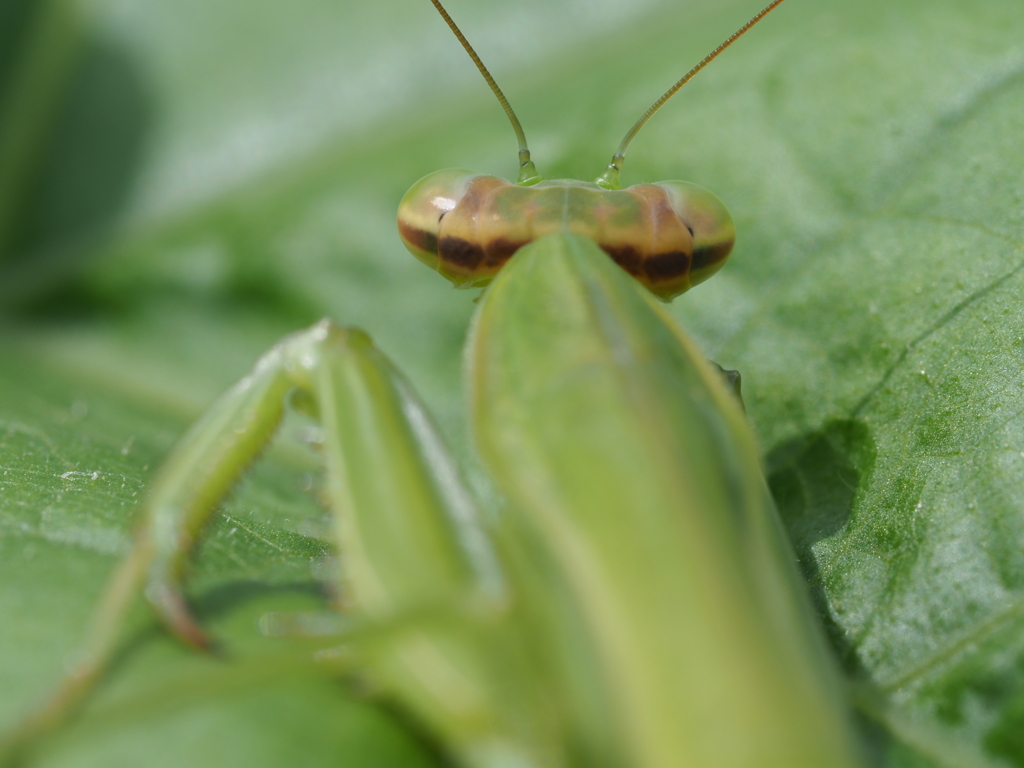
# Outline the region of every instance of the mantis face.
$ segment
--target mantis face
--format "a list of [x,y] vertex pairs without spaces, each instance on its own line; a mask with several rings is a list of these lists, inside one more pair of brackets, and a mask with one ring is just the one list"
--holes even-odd
[[605,190],[596,184],[567,180],[543,181],[531,186],[518,186],[493,176],[481,176],[457,168],[432,173],[415,184],[405,195],[398,211],[398,229],[409,252],[460,287],[477,287],[489,283],[517,249],[551,232],[571,232],[591,239],[628,273],[662,299],[669,300],[717,273],[731,252],[736,233],[728,209],[713,193],[695,184],[678,181],[633,186],[623,190]]

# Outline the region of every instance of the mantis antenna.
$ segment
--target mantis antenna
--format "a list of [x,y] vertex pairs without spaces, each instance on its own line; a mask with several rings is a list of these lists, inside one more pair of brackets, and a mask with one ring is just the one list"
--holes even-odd
[[616,190],[620,188],[620,173],[626,149],[634,137],[652,116],[693,77],[740,37],[760,21],[784,0],[774,0],[710,53],[666,91],[637,121],[625,135],[608,166],[596,182],[602,188]]
[[535,184],[541,180],[530,155],[524,131],[509,102],[472,46],[456,24],[438,0],[431,0],[433,4],[450,28],[475,64],[503,108],[510,121],[518,139],[520,169],[517,184],[524,186]]
[[[710,53],[666,91],[636,122],[626,134],[602,175],[596,180],[596,184],[604,189],[615,190],[620,189],[620,175],[626,149],[638,132],[659,109],[700,71],[781,3],[784,0],[774,0],[770,4],[752,18]],[[520,170],[516,184],[526,186],[538,183],[541,179],[531,158],[523,129],[507,99],[474,49],[439,0],[431,1],[473,61],[503,108],[510,121],[518,139]]]

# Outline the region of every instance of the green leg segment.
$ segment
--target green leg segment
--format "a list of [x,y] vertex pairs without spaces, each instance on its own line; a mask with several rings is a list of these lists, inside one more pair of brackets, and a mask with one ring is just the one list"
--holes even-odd
[[548,612],[548,647],[566,649],[561,663],[569,696],[566,710],[576,714],[588,766],[720,768],[851,768],[862,765],[837,679],[763,479],[757,449],[736,399],[663,309],[586,237],[552,234],[519,250],[489,287],[470,339],[474,427],[480,454],[517,515],[522,558],[546,570],[546,580],[528,596],[530,604]]
[[353,621],[361,628],[348,636],[362,669],[383,693],[400,701],[468,766],[558,766],[554,719],[545,716],[545,703],[528,668],[531,656],[514,625],[502,569],[473,505],[426,414],[406,382],[364,333],[325,321],[285,339],[261,359],[250,374],[220,398],[182,438],[156,476],[148,494],[132,552],[108,585],[81,663],[49,702],[19,728],[12,748],[22,745],[64,719],[98,680],[116,649],[124,616],[142,590],[166,626],[187,645],[208,648],[209,638],[190,613],[181,582],[190,551],[225,496],[275,433],[290,394],[298,407],[319,419],[326,435],[323,447],[337,544],[343,553],[345,589],[353,596]]

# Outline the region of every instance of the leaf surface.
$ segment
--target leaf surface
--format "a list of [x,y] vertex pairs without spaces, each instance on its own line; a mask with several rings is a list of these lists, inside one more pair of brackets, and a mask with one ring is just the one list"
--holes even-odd
[[[848,672],[872,681],[937,734],[1010,765],[1024,765],[1024,389],[1021,385],[1024,189],[1020,126],[1024,117],[1024,7],[1016,0],[803,3],[792,0],[704,72],[648,125],[630,149],[624,182],[689,179],[715,190],[736,217],[739,245],[722,274],[676,302],[672,311],[712,358],[743,373],[747,407],[764,451],[769,479],[834,644]],[[9,723],[50,683],[82,633],[103,580],[127,546],[132,510],[154,465],[189,421],[278,338],[325,315],[367,329],[416,384],[461,457],[468,460],[459,355],[474,302],[411,259],[395,236],[394,211],[407,186],[428,172],[450,165],[512,175],[515,144],[502,114],[428,3],[227,0],[163,3],[106,0],[81,5],[81,44],[0,265],[0,725]],[[216,684],[218,663],[177,649],[140,611],[119,667],[81,720],[38,755],[38,765],[432,765],[432,751],[390,714],[320,678],[269,670],[265,680]],[[519,111],[541,172],[550,177],[596,177],[626,128],[678,75],[760,8],[741,2],[558,2],[452,4],[455,13]],[[278,649],[254,630],[262,612],[322,605],[318,580],[331,572],[312,460],[294,421],[230,503],[197,561],[192,593],[212,630],[240,655]],[[952,751],[898,740],[883,747],[889,765],[953,765]],[[0,104],[18,66],[0,56]]]

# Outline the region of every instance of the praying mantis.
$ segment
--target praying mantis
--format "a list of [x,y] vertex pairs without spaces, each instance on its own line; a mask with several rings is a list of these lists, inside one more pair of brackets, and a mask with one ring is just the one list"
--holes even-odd
[[[141,590],[174,635],[201,649],[211,641],[191,615],[181,584],[189,551],[240,474],[271,438],[287,404],[320,422],[336,542],[344,558],[343,590],[350,595],[356,625],[337,634],[345,654],[325,655],[325,664],[369,676],[384,695],[401,705],[459,764],[472,768],[590,766],[855,767],[864,765],[839,687],[761,476],[758,453],[734,395],[649,293],[668,299],[718,269],[733,245],[732,219],[716,197],[693,185],[673,183],[635,194],[655,213],[650,247],[620,223],[643,207],[638,201],[619,209],[618,178],[627,143],[651,113],[641,118],[596,184],[540,182],[511,109],[520,142],[520,184],[501,186],[489,178],[442,171],[414,185],[399,212],[399,226],[409,250],[460,285],[486,285],[467,347],[476,446],[505,502],[498,514],[482,514],[409,384],[363,332],[324,321],[278,344],[183,437],[153,481],[133,551],[112,579],[82,661],[49,705],[23,727],[30,734],[62,720],[107,666],[124,613]],[[527,235],[483,235],[480,221],[508,225],[511,210],[532,212]],[[776,5],[776,0],[680,81],[675,90]],[[475,197],[478,205],[452,233],[465,196]],[[435,4],[491,82],[481,63],[436,0]],[[562,215],[588,209],[589,223]],[[595,220],[619,243],[595,235]]]

